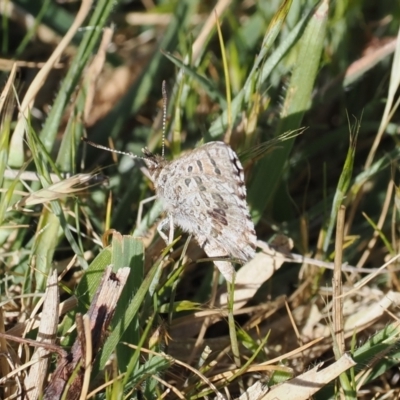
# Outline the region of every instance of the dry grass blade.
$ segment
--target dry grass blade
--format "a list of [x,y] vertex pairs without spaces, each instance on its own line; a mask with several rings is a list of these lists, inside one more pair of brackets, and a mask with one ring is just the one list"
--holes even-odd
[[[10,367],[9,363],[7,361],[6,356],[2,357],[0,357],[0,370],[1,376],[7,376],[9,373],[11,368]],[[7,343],[6,339],[2,336],[0,334],[0,352],[5,355],[6,355],[8,351],[7,347]],[[0,307],[0,333],[4,333],[5,330],[4,325],[4,314],[3,307]],[[7,396],[12,393],[12,388],[10,387],[11,388],[5,390],[4,394]]]
[[263,400],[288,399],[307,400],[314,394],[327,384],[331,382],[341,374],[357,364],[345,353],[339,360],[324,369],[320,370],[323,364],[322,363],[308,371],[288,381],[269,391],[262,399]]
[[13,87],[15,81],[17,69],[17,65],[14,63],[12,67],[6,83],[0,95],[0,115],[3,115],[3,109],[6,102],[9,97],[13,95],[12,87]]
[[[33,330],[38,328],[43,314],[39,312],[39,314],[32,317],[23,322],[16,324],[6,332],[11,336],[20,337],[28,330],[28,325],[32,331]],[[61,303],[60,302],[58,313],[61,317],[62,316],[76,308],[78,301],[76,297],[73,296]]]
[[390,309],[400,307],[400,293],[392,291],[386,293],[367,290],[362,292],[363,296],[367,299],[368,303],[367,304],[359,303],[354,307],[354,312],[350,315],[347,318],[344,325],[344,330],[346,334],[346,337],[351,337],[355,332],[370,326],[388,313]]
[[369,168],[371,166],[376,154],[377,149],[381,141],[386,128],[389,124],[390,120],[393,116],[394,111],[398,108],[399,104],[397,100],[395,103],[395,97],[397,92],[400,85],[400,29],[397,36],[394,58],[392,65],[392,69],[391,73],[387,100],[385,103],[385,108],[384,112],[382,116],[381,123],[379,130],[375,138],[366,161],[366,168]]
[[62,54],[88,15],[92,4],[92,0],[83,0],[79,11],[75,19],[73,24],[70,28],[48,60],[40,70],[31,84],[20,106],[20,115],[16,126],[14,132],[11,145],[18,148],[22,146],[26,122],[29,117],[29,113],[36,95],[42,87],[47,77],[55,64],[57,64]]
[[[275,272],[279,269],[286,260],[288,256],[282,256],[289,254],[293,246],[293,241],[281,235],[277,235],[271,243],[270,252],[263,252],[257,253],[253,259],[240,268],[236,275],[235,282],[234,305],[234,310],[241,308],[253,297],[262,284],[272,277]],[[222,289],[219,294],[219,301],[216,306],[225,307],[228,302],[228,295],[226,291]],[[279,253],[276,249],[279,248]]]
[[385,263],[379,268],[368,276],[363,279],[357,283],[354,288],[350,290],[345,294],[342,296],[347,296],[352,294],[358,291],[359,290],[378,275],[380,271],[386,269],[389,265],[393,264],[400,258],[400,254],[395,255],[397,256],[392,257]]
[[386,194],[379,220],[377,223],[377,229],[375,229],[373,235],[368,244],[368,245],[361,256],[356,266],[358,268],[363,267],[371,253],[378,240],[380,233],[383,227],[392,202],[392,196],[394,188],[394,182],[390,181],[386,191]]
[[335,343],[334,350],[336,358],[337,360],[345,353],[343,313],[343,300],[341,296],[343,291],[342,273],[341,268],[343,257],[343,240],[345,220],[345,207],[341,205],[338,214],[336,230],[335,251],[335,265],[334,274],[332,279],[333,297],[333,307],[332,311],[334,342]]
[[246,392],[241,395],[237,400],[258,400],[262,399],[264,395],[268,392],[269,389],[268,386],[262,384],[261,382],[257,381],[257,382],[247,389]]
[[95,87],[105,63],[106,59],[106,54],[107,48],[110,44],[112,40],[113,29],[109,28],[106,28],[103,33],[103,37],[96,55],[93,60],[89,67],[86,76],[87,84],[87,93],[85,101],[84,114],[84,121],[89,121],[90,114],[93,104],[93,100],[96,93],[96,87]]
[[[57,277],[57,271],[53,271],[48,280],[47,285],[47,289],[43,305],[43,310],[37,338],[38,341],[47,344],[55,344],[58,321],[59,295]],[[31,361],[39,361],[31,367],[28,375],[25,381],[25,389],[29,400],[38,400],[42,393],[43,387],[47,377],[48,368],[50,363],[50,351],[44,346],[36,349],[31,358]]]
[[[36,69],[41,68],[45,66],[45,62],[33,62],[18,60],[18,61],[1,58],[0,59],[0,70],[3,71],[12,71],[15,67],[18,68],[29,68]],[[61,68],[65,68],[65,65],[61,63],[57,63],[52,67],[56,69]]]
[[219,392],[217,388],[212,382],[212,381],[205,376],[198,370],[194,368],[188,364],[176,359],[173,362],[189,370],[199,377],[210,389],[216,395],[216,399],[220,400],[224,400],[224,396]]
[[[24,120],[28,118],[27,111],[31,108],[33,100],[44,83],[46,78],[63,53],[78,30],[86,18],[92,5],[92,0],[83,0],[80,9],[73,24],[70,28],[48,60],[36,76],[34,81],[30,86],[21,104],[20,111],[22,114],[18,123],[24,123]],[[20,125],[17,125],[16,130],[18,133]]]
[[[84,328],[82,318],[76,319],[79,324],[78,337],[73,346],[69,355],[60,359],[51,381],[46,388],[44,399],[50,400],[61,397],[65,390],[68,392],[67,399],[78,399],[83,391],[87,391],[87,378],[86,371],[90,372],[91,368],[84,368],[88,363],[92,364],[100,349],[106,336],[106,332],[110,324],[116,308],[117,302],[126,283],[130,270],[129,268],[120,268],[117,273],[113,273],[110,265],[105,271],[101,282],[94,297],[93,301],[86,315],[90,322],[89,337],[87,335],[87,328]],[[83,368],[76,369],[83,361]],[[87,346],[92,347],[86,352]],[[85,358],[89,355],[90,359]],[[72,382],[68,381],[72,378]]]

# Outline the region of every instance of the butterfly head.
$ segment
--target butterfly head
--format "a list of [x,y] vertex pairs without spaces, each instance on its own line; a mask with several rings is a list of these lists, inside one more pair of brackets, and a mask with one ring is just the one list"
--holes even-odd
[[142,148],[143,157],[141,157],[144,161],[147,167],[149,174],[153,181],[158,176],[160,171],[164,168],[167,163],[167,160],[162,156],[158,154],[155,154],[151,152],[146,148]]

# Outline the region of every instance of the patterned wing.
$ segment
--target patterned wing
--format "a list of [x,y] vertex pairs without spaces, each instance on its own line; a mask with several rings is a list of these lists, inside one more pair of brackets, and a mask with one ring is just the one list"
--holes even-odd
[[[172,216],[174,224],[179,226],[184,230],[194,235],[209,257],[231,257],[244,261],[250,260],[254,256],[256,239],[254,228],[247,208],[243,169],[236,155],[230,147],[221,142],[211,142],[165,165],[154,183],[159,197],[163,200],[166,211]],[[231,282],[234,270],[230,262],[218,261],[214,262],[227,279]]]
[[[209,171],[209,177],[213,182],[209,194],[213,201],[208,213],[213,219],[215,224],[214,228],[220,231],[218,235],[212,232],[213,241],[206,237],[204,244],[204,249],[209,256],[216,256],[215,252],[221,253],[221,249],[225,250],[226,255],[245,261],[254,257],[256,243],[256,239],[253,222],[251,221],[246,201],[246,192],[243,169],[239,160],[235,152],[228,146],[221,142],[216,142],[208,145],[210,148],[203,146],[204,150],[209,153],[214,158],[215,164],[213,164],[214,171]],[[216,168],[220,170],[221,174],[215,172]]]

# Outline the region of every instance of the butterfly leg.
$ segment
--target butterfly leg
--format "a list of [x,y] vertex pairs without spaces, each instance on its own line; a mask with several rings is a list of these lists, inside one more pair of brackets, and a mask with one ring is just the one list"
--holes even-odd
[[170,227],[169,232],[169,243],[171,243],[173,242],[174,234],[174,226],[173,219],[172,215],[169,215],[169,223]]
[[136,229],[139,229],[142,218],[143,210],[143,205],[147,203],[155,200],[156,198],[156,196],[152,196],[140,201],[138,209],[136,225]]
[[[159,234],[165,242],[168,245],[172,243],[174,234],[174,230],[173,219],[171,215],[168,215],[168,217],[164,219],[158,224],[157,229],[157,230]],[[169,235],[167,236],[162,230],[168,223],[169,225]]]

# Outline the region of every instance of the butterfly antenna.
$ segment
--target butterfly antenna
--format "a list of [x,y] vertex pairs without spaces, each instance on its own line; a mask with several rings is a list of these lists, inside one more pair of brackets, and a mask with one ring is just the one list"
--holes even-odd
[[136,158],[143,159],[143,157],[138,156],[130,152],[126,152],[117,150],[98,144],[91,141],[84,137],[82,137],[82,140],[93,147],[105,150],[110,152],[119,154],[126,155],[132,158]]
[[165,133],[166,127],[167,107],[167,97],[166,82],[167,81],[163,80],[162,85],[163,109],[162,128],[162,156],[164,159],[165,145]]

